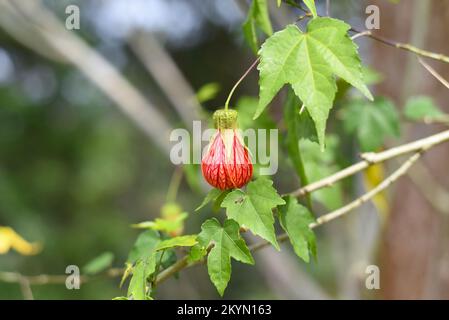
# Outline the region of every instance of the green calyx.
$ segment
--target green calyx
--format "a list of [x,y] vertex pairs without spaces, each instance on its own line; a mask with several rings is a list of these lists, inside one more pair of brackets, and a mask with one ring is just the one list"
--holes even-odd
[[230,110],[220,109],[216,111],[215,111],[213,115],[214,124],[216,129],[233,129],[237,128],[237,120],[238,112],[235,110]]

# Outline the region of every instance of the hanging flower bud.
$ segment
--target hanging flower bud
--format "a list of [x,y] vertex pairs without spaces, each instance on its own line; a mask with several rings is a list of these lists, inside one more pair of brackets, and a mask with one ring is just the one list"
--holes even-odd
[[253,168],[248,150],[245,145],[237,127],[237,112],[234,110],[222,110],[215,111],[213,118],[217,131],[213,136],[202,159],[202,172],[205,179],[212,186],[222,190],[242,187],[248,183],[252,176]]

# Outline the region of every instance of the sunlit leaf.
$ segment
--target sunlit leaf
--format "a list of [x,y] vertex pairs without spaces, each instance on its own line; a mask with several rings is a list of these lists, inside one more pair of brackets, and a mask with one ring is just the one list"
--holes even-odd
[[241,225],[246,227],[256,234],[270,242],[275,248],[279,249],[275,234],[274,225],[274,219],[272,210],[276,207],[285,203],[285,202],[279,195],[272,185],[274,183],[269,179],[260,177],[248,184],[246,192],[239,190],[235,190],[228,194],[222,203],[222,207],[226,208],[227,217],[236,221]]
[[197,235],[184,235],[161,241],[156,245],[155,250],[157,251],[175,247],[189,247],[194,246],[197,242],[196,237],[197,239]]
[[324,139],[326,123],[336,92],[335,75],[339,76],[362,92],[369,99],[373,98],[363,81],[360,60],[357,51],[357,47],[348,36],[347,32],[351,27],[342,21],[330,18],[316,18],[308,23],[307,32],[303,32],[295,25],[289,25],[266,40],[260,51],[261,60],[258,66],[260,73],[260,96],[259,105],[254,118],[259,116],[281,88],[287,83],[291,85],[295,93],[303,102],[315,124],[320,144],[324,149]]

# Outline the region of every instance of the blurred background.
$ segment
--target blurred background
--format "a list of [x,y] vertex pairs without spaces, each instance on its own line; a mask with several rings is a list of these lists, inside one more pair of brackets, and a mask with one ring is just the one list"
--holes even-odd
[[[47,0],[0,0],[0,226],[9,227],[26,240],[41,245],[39,254],[27,255],[27,250],[11,250],[0,255],[0,299],[109,299],[126,294],[126,288],[119,289],[119,277],[98,276],[83,284],[79,290],[67,290],[64,283],[28,285],[22,281],[10,282],[11,273],[27,275],[63,275],[68,265],[84,266],[96,257],[107,252],[111,266],[122,268],[139,231],[129,225],[158,217],[167,201],[174,201],[189,214],[184,230],[188,234],[199,233],[201,221],[214,214],[205,210],[194,213],[207,191],[196,166],[180,172],[169,160],[170,143],[167,136],[173,128],[190,127],[193,120],[208,120],[212,111],[222,106],[231,87],[255,59],[240,30],[251,2],[244,0]],[[286,243],[281,252],[268,248],[255,253],[256,267],[234,263],[232,277],[224,298],[239,299],[304,299],[449,298],[449,229],[447,200],[449,147],[442,145],[429,153],[412,177],[404,177],[386,196],[389,204],[381,219],[380,208],[370,203],[345,218],[317,229],[318,259],[307,265],[300,261]],[[448,54],[449,0],[358,1],[352,0],[331,0],[331,15],[364,30],[365,9],[368,4],[378,4],[381,15],[379,35],[433,51]],[[373,88],[375,94],[389,97],[399,110],[410,95],[429,95],[447,112],[447,90],[424,70],[413,55],[361,37],[357,42],[364,63],[380,74],[382,79]],[[200,266],[183,271],[178,277],[161,284],[156,293],[156,299],[211,299],[219,297],[208,277],[206,268]],[[401,138],[390,141],[387,147],[420,138],[442,130],[438,125],[404,124]],[[301,14],[299,10],[268,0],[274,30],[281,29]],[[358,176],[352,183],[351,191],[326,196],[329,201],[318,207],[324,213],[351,199],[363,189],[363,176]],[[233,99],[247,105],[258,96],[258,75],[254,70],[238,89]],[[297,180],[292,178],[292,166],[281,157],[275,184],[281,194],[299,187]],[[345,160],[326,158],[329,174],[356,160],[357,152],[351,144],[342,144],[339,150],[350,150]],[[380,266],[380,290],[365,289],[366,265]],[[80,11],[80,30],[66,30],[67,5],[77,5]],[[280,123],[284,91],[272,104],[269,114],[271,123]],[[426,190],[438,190],[443,196],[434,201],[417,186],[417,177]],[[444,77],[449,78],[449,67],[442,63],[430,62]],[[180,184],[175,199],[167,199],[168,190],[178,180]],[[323,13],[325,1],[317,0],[318,11]],[[338,134],[338,121],[333,130]],[[385,169],[396,166],[393,161]]]

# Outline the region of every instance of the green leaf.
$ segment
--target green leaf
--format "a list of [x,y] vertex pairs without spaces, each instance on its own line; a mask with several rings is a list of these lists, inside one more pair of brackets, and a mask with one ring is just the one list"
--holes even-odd
[[291,196],[285,197],[286,205],[279,207],[279,217],[282,228],[286,231],[296,254],[306,262],[309,262],[311,256],[316,257],[316,241],[314,233],[309,227],[310,223],[314,222],[314,219],[308,209],[297,202],[297,199]]
[[150,229],[158,231],[162,231],[168,233],[175,231],[183,227],[184,221],[188,216],[188,212],[181,212],[178,216],[171,219],[156,218],[154,221],[149,221],[143,222],[136,224],[131,225],[131,227],[141,229]]
[[197,243],[196,239],[197,235],[184,235],[161,241],[157,244],[154,250],[156,250],[157,251],[175,247],[189,247],[193,246]]
[[326,122],[329,112],[332,107],[337,87],[335,81],[334,74],[340,77],[361,91],[368,99],[372,99],[372,95],[363,82],[360,61],[357,51],[357,47],[348,36],[347,31],[351,28],[348,24],[335,19],[318,17],[309,22],[307,32],[303,32],[295,25],[289,25],[285,29],[274,34],[263,44],[260,52],[261,60],[258,66],[260,73],[260,98],[258,108],[254,117],[257,118],[263,111],[280,89],[287,83],[291,85],[295,93],[303,102],[315,124],[317,134],[320,145],[324,149],[324,141]]
[[154,253],[154,249],[159,242],[160,241],[160,237],[158,232],[153,230],[148,230],[141,233],[137,239],[133,247],[128,256],[127,262],[134,264],[137,260],[146,258]]
[[282,0],[277,0],[277,6],[280,7],[282,2]]
[[257,35],[257,31],[256,27],[259,27],[266,35],[271,36],[273,32],[270,20],[269,15],[267,4],[267,0],[252,0],[252,2],[248,14],[247,18],[242,26],[244,35],[246,40],[250,46],[253,52],[257,54],[259,47]]
[[168,248],[170,249],[166,249],[163,251],[158,251],[156,257],[156,261],[160,261],[160,264],[161,268],[165,269],[177,262],[177,255],[174,249],[172,248]]
[[205,248],[212,244],[214,244],[208,255],[207,262],[208,272],[210,277],[218,292],[222,296],[231,276],[231,257],[241,262],[249,264],[254,264],[253,258],[249,250],[244,241],[240,236],[238,223],[232,220],[225,220],[223,228],[216,218],[205,221],[201,227],[201,232],[198,236],[198,242]]
[[156,268],[156,255],[153,250],[151,254],[142,259],[139,259],[133,269],[133,273],[128,289],[128,296],[131,297],[135,300],[144,300],[148,299],[146,286],[148,277],[155,272]]
[[189,252],[188,257],[188,262],[191,263],[202,259],[207,253],[206,248],[198,244],[192,246]]
[[114,254],[110,252],[105,252],[100,255],[89,262],[83,267],[83,273],[91,275],[96,274],[106,269],[111,266],[112,263],[114,258]]
[[346,132],[350,134],[356,133],[362,152],[375,151],[384,144],[386,137],[398,137],[400,133],[399,122],[399,116],[393,103],[389,100],[385,98],[379,97],[373,102],[369,102],[362,100],[355,100],[346,106],[342,113],[344,121],[344,127]]
[[204,85],[197,91],[196,96],[197,99],[199,103],[203,103],[210,100],[214,99],[221,89],[221,87],[219,83],[213,82],[212,83],[208,83]]
[[315,18],[317,17],[317,12],[315,4],[315,1],[313,0],[303,0],[304,3],[308,8],[312,14],[314,19]]
[[222,203],[222,207],[226,208],[226,213],[229,219],[233,219],[243,226],[247,227],[255,234],[269,241],[275,248],[279,250],[279,246],[276,240],[274,225],[274,219],[272,209],[286,203],[279,195],[272,185],[274,183],[269,179],[261,177],[253,181],[248,184],[246,193],[241,190],[235,190],[228,194]]
[[408,119],[413,120],[417,120],[434,119],[438,119],[445,114],[436,106],[431,98],[423,96],[410,97],[407,102],[404,110],[404,114]]
[[[299,141],[300,137],[298,133],[300,126],[300,116],[299,101],[292,91],[293,90],[289,90],[286,104],[284,108],[284,120],[286,125],[287,133],[286,141],[288,153],[291,160],[293,164],[295,170],[300,180],[302,186],[309,184],[299,146]],[[311,210],[312,205],[311,198],[311,194],[306,194],[307,204]]]
[[290,108],[294,107],[297,111],[295,116],[297,122],[296,127],[296,133],[299,139],[306,139],[318,143],[318,138],[316,130],[315,125],[307,109],[302,107],[302,112],[301,111],[302,103],[298,97],[294,93],[291,87],[288,91],[287,98],[284,108],[284,113],[286,108]]
[[214,202],[224,191],[221,190],[216,188],[212,188],[214,189],[211,189],[203,200],[201,204],[194,210],[197,211],[198,211],[206,206],[209,202],[213,201]]

